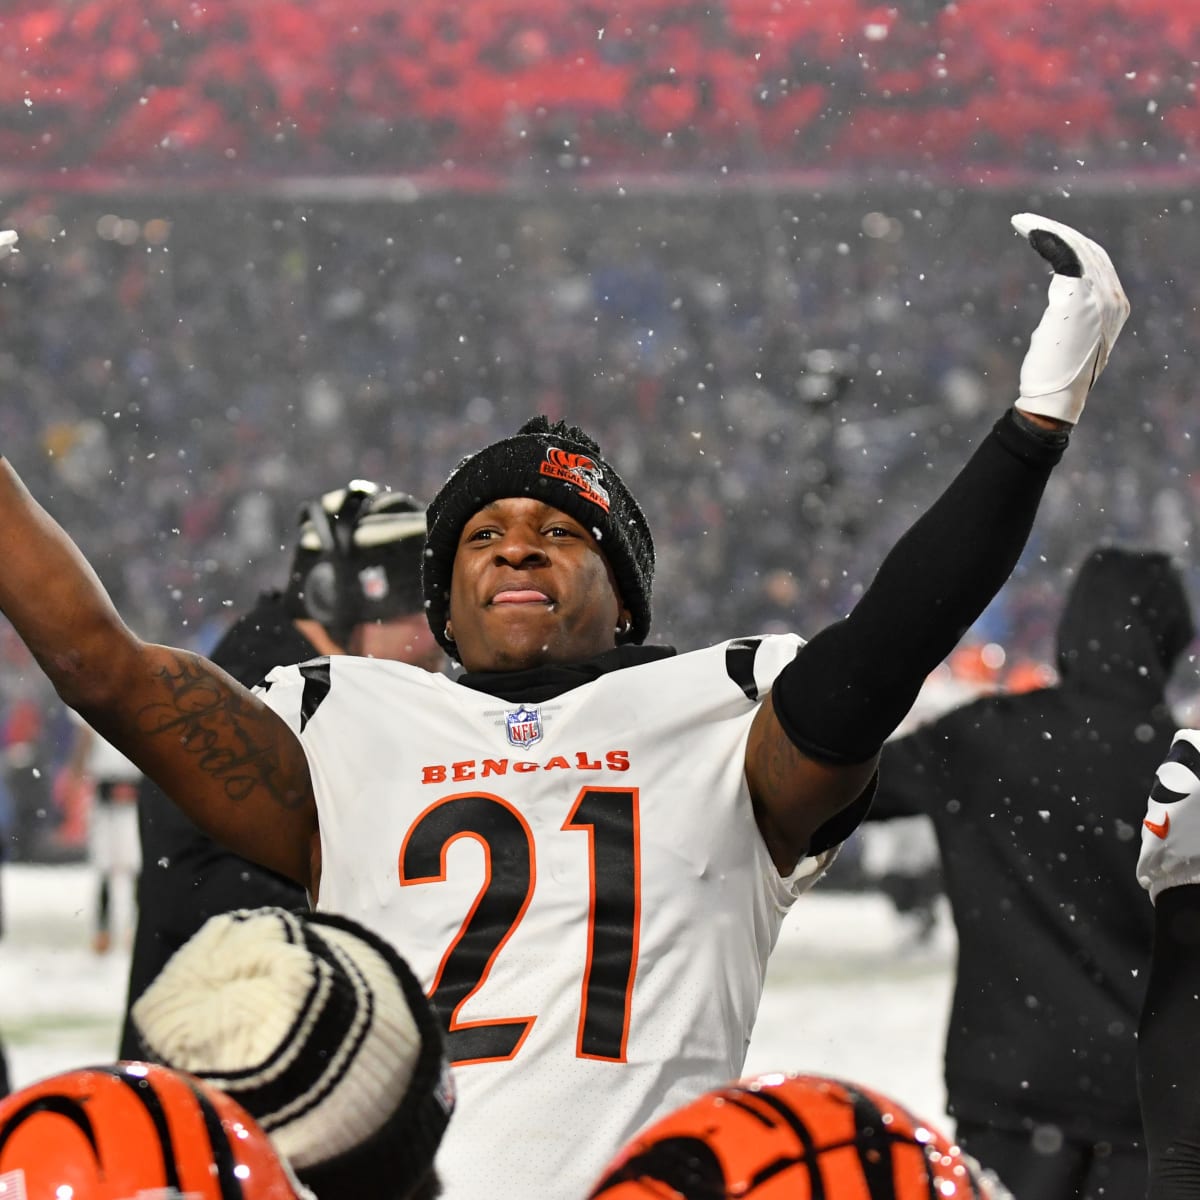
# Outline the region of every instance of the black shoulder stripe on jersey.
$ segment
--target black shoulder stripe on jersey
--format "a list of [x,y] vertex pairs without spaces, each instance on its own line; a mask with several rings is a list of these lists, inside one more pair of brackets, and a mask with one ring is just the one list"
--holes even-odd
[[1180,802],[1188,797],[1192,793],[1185,791],[1178,791],[1168,787],[1157,779],[1152,786],[1149,800],[1166,805]]
[[1166,785],[1161,778],[1162,766],[1158,771],[1150,793],[1150,800],[1164,804],[1177,803],[1192,794],[1196,786],[1196,780],[1200,775],[1200,750],[1188,739],[1179,739],[1174,742],[1163,766],[1167,763],[1178,763],[1189,771],[1193,777],[1193,782],[1190,788],[1180,791]]
[[756,654],[761,643],[762,638],[744,638],[731,641],[726,650],[726,669],[730,677],[751,701],[757,701],[760,697],[760,692],[757,684],[754,667]]
[[305,682],[301,701],[300,728],[302,732],[321,704],[328,695],[331,687],[331,676],[329,659],[324,657],[302,665],[299,669]]

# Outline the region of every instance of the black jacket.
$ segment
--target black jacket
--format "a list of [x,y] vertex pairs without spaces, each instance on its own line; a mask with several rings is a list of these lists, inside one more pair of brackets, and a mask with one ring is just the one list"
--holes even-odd
[[1146,792],[1177,728],[1163,696],[1171,668],[1194,634],[1183,583],[1164,555],[1110,549],[1094,552],[1081,567],[1057,630],[1060,685],[1023,694],[990,696],[973,702],[885,746],[872,819],[926,813],[934,823],[959,944],[957,976],[946,1042],[945,1074],[949,1111],[959,1119],[1022,1129],[1031,1121],[1055,1123],[1071,1138],[1123,1142],[1140,1140],[1134,1046],[1153,928],[1153,909],[1135,878]]
[[1145,1005],[1139,1032],[1139,1081],[1151,1180],[1149,1200],[1196,1200],[1200,1195],[1200,992],[1200,883],[1170,887],[1159,894],[1155,909],[1155,943]]
[[[156,784],[146,778],[141,785],[138,802],[142,865],[137,891],[139,913],[132,954],[128,994],[119,1054],[123,1058],[139,1058],[139,1047],[128,1012],[175,951],[213,915],[241,908],[275,905],[291,908],[308,906],[306,894],[299,885],[230,852],[194,825]],[[262,594],[256,606],[227,631],[209,657],[246,687],[260,683],[273,666],[305,661],[318,655],[318,650],[297,630],[277,591]]]

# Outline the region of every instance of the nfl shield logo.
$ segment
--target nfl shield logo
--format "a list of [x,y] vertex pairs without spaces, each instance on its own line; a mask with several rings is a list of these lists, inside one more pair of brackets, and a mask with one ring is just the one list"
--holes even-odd
[[382,566],[374,565],[366,567],[360,571],[358,577],[363,594],[369,601],[383,601],[389,594],[389,583],[386,571]]
[[541,740],[543,735],[539,709],[522,706],[512,712],[505,714],[506,730],[509,743],[518,748],[527,749]]

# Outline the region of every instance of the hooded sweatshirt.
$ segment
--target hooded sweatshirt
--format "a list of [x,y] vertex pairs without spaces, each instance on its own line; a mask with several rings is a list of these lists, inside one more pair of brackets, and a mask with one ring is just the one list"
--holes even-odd
[[942,859],[944,882],[958,936],[958,966],[944,1054],[948,1109],[957,1119],[1017,1130],[1048,1123],[1059,1126],[1067,1138],[1123,1144],[1142,1140],[1136,1086],[1135,1041],[1152,938],[1153,910],[1135,877],[1145,797],[1177,727],[1164,698],[1171,669],[1194,635],[1192,619],[1182,581],[1166,555],[1104,547],[1084,561],[1067,600],[1058,629],[1059,685],[1017,695],[994,695],[972,702],[884,746],[872,819],[924,813],[933,820]]

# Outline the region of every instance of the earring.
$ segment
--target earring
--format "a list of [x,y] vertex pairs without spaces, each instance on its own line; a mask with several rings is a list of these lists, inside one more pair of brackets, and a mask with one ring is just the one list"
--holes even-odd
[[629,633],[631,626],[631,620],[626,619],[616,626],[615,633],[619,636],[623,636]]
[[454,640],[448,621],[444,627],[443,634],[444,640],[453,644]]

